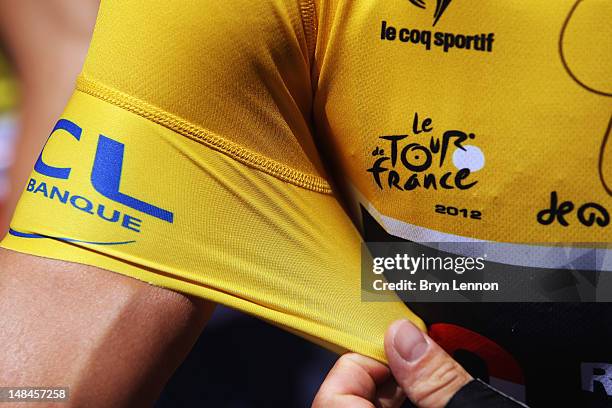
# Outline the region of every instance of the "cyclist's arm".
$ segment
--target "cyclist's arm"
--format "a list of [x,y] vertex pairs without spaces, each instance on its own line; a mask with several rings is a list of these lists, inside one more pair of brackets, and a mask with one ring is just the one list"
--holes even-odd
[[171,8],[163,0],[150,0],[144,9],[139,3],[111,0],[102,2],[88,55],[73,95],[50,136],[22,196],[8,236],[0,245],[19,252],[94,266],[250,313],[338,352],[353,351],[384,361],[382,342],[385,329],[394,319],[410,318],[423,330],[425,324],[400,302],[363,302],[360,282],[361,238],[332,191],[317,151],[311,124],[313,85],[310,69],[317,38],[313,0],[281,0],[221,2],[178,2]]
[[31,256],[0,249],[0,340],[3,350],[0,354],[0,385],[22,387],[26,386],[69,387],[70,401],[66,406],[109,407],[134,407],[151,405],[167,380],[189,351],[205,324],[213,308],[212,304],[97,268]]
[[20,102],[18,120],[18,142],[15,162],[10,171],[10,181],[13,188],[7,199],[0,207],[0,236],[4,235],[14,209],[34,163],[53,125],[61,113],[73,91],[76,78],[82,67],[93,29],[98,7],[99,0],[79,1],[76,6],[74,0],[49,0],[42,2],[35,0],[24,0],[20,1],[0,0],[0,40],[10,57],[19,81]]

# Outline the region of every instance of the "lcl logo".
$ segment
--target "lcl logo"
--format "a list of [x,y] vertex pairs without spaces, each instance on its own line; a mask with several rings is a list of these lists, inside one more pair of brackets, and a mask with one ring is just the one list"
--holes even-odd
[[[99,137],[90,180],[94,189],[104,197],[138,211],[173,224],[174,213],[119,191],[123,167],[125,145],[101,134]],[[67,180],[71,176],[72,168],[68,167],[57,167],[46,164],[43,160],[43,151],[39,156],[34,168],[37,173],[53,178]],[[81,141],[82,128],[67,119],[60,119],[52,130],[47,142],[55,135],[57,131],[63,130],[77,140]]]
[[[452,0],[436,0],[436,5],[434,13],[434,17],[433,26],[435,26],[438,21],[441,17],[444,12],[449,5]],[[426,4],[425,0],[409,0],[413,5],[422,9],[426,9]]]

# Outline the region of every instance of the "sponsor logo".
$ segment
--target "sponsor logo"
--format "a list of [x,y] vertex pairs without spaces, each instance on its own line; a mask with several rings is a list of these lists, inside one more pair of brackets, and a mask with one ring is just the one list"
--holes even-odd
[[[451,0],[436,0],[436,5],[433,18],[434,17],[433,26],[435,26],[451,2]],[[423,0],[409,0],[413,5],[422,9],[426,9],[426,2]]]
[[[387,42],[397,42],[423,48],[428,51],[436,48],[441,49],[446,53],[452,50],[465,50],[492,53],[495,39],[494,32],[484,33],[480,30],[474,33],[457,33],[442,31],[435,31],[415,27],[399,26],[386,19],[381,22],[380,35],[380,40]],[[433,27],[437,24],[450,4],[452,0],[436,0],[433,15]],[[426,0],[409,0],[412,5],[425,10],[434,1]]]
[[[142,215],[149,216],[168,223],[174,223],[174,213],[121,190],[121,181],[125,172],[124,159],[125,145],[107,136],[99,134],[89,180],[92,187],[100,196],[96,197],[87,193],[72,191],[74,189],[62,187],[60,180],[68,180],[72,177],[83,177],[83,175],[73,175],[73,168],[69,166],[59,168],[58,163],[48,164],[43,158],[47,143],[38,158],[33,171],[42,177],[31,177],[26,188],[26,192],[69,207],[85,216],[94,217],[105,222],[111,223],[140,234],[145,219]],[[82,140],[83,129],[75,123],[66,119],[60,119],[52,130],[47,142],[53,137],[66,135],[78,142]],[[22,232],[11,229],[10,234],[24,238],[53,238],[69,242],[77,242],[100,245],[116,245],[136,242],[132,240],[113,242],[84,241],[65,237],[50,237]],[[142,214],[136,216],[134,212]]]
[[[115,202],[126,206],[140,212],[170,223],[173,223],[173,213],[167,210],[131,196],[120,191],[120,186],[123,170],[125,145],[101,134],[99,137],[90,180],[94,189],[103,196]],[[51,178],[66,180],[70,178],[72,169],[68,167],[56,167],[46,164],[43,159],[44,147],[33,169],[38,173]],[[48,139],[55,135],[57,131],[63,130],[77,140],[81,141],[82,128],[67,119],[60,119],[55,126]]]
[[421,30],[416,28],[400,27],[393,25],[384,19],[381,24],[380,35],[380,40],[388,42],[399,42],[408,45],[419,46],[429,51],[435,48],[441,49],[446,53],[453,49],[474,51],[481,52],[492,52],[495,39],[495,33],[482,33],[468,34],[445,32],[440,31],[434,32],[430,30]]

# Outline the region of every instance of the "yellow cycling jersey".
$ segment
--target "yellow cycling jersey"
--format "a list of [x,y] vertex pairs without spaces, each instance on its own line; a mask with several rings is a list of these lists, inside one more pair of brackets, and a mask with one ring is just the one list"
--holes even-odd
[[412,241],[471,239],[499,242],[598,242],[609,240],[612,185],[612,147],[607,143],[612,117],[611,3],[603,0],[536,2],[525,0],[475,2],[402,0],[372,1],[327,0],[183,1],[174,3],[103,0],[88,57],[72,98],[40,155],[2,247],[27,253],[88,264],[234,307],[265,319],[337,351],[352,350],[383,360],[382,336],[389,322],[405,316],[424,328],[422,321],[400,302],[361,302],[360,235],[347,214],[363,229],[360,205],[390,234]]
[[425,327],[401,302],[362,304],[359,283],[360,235],[331,191],[314,143],[312,121],[313,86],[310,80],[317,25],[313,3],[281,0],[248,2],[181,1],[169,6],[167,2],[103,1],[86,63],[73,97],[51,133],[24,192],[3,247],[42,256],[93,265],[163,287],[198,296],[256,315],[337,351],[356,350],[383,360],[382,337],[386,327],[395,319],[406,317]]

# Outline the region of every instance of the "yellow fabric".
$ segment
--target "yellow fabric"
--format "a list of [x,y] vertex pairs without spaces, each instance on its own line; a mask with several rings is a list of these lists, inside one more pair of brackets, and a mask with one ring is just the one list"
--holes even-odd
[[[255,314],[336,350],[352,350],[383,360],[382,335],[391,320],[407,316],[423,327],[421,321],[400,303],[361,303],[359,275],[359,236],[331,191],[325,166],[351,202],[371,204],[382,214],[429,230],[495,241],[601,241],[610,229],[580,225],[572,214],[570,226],[537,224],[538,211],[550,205],[550,193],[556,191],[561,199],[610,207],[610,197],[597,173],[601,147],[603,182],[612,178],[605,135],[612,111],[610,1],[602,0],[535,2],[528,0],[469,2],[452,1],[442,12],[434,10],[434,2],[329,0],[183,1],[170,5],[161,1],[103,1],[91,48],[75,93],[62,118],[82,128],[80,141],[63,130],[53,132],[41,160],[56,170],[71,168],[68,179],[51,178],[35,170],[11,226],[15,233],[4,240],[2,246],[24,252],[94,265],[165,287],[210,299]],[[424,146],[453,130],[475,135],[463,143],[470,151],[450,143],[444,163],[436,152],[428,170],[439,183],[446,172],[455,177],[465,162],[485,164],[464,178],[465,184],[478,182],[467,189],[419,188],[407,191],[389,187],[390,159],[380,187],[369,170],[377,159],[391,154],[391,146],[381,135],[406,135],[399,149],[411,142]],[[93,186],[93,179],[110,180],[121,163],[121,185],[105,187],[173,213],[173,223],[110,199]],[[100,140],[115,147],[124,146],[124,159],[96,166]],[[481,213],[480,219],[443,216],[435,211],[437,204]],[[413,29],[432,34],[431,44],[405,42]],[[394,163],[402,187],[411,173]],[[406,157],[413,164],[422,164],[424,149]],[[120,213],[118,222],[104,221],[97,213],[100,204],[106,219]]]
[[[512,242],[610,242],[612,227],[584,226],[577,219],[577,210],[585,203],[597,203],[612,212],[612,143],[606,143],[612,121],[612,2],[608,0],[510,1],[452,1],[433,27],[435,1],[426,1],[426,9],[417,8],[407,0],[370,2],[322,0],[315,63],[315,120],[322,144],[338,169],[338,179],[350,182],[366,202],[386,216],[433,231],[486,240]],[[467,190],[420,188],[408,191],[388,187],[387,172],[382,175],[382,190],[367,171],[377,158],[390,155],[391,143],[379,137],[386,135],[408,135],[398,145],[398,150],[414,142],[429,148],[431,137],[440,140],[449,129],[476,135],[462,144],[480,149],[485,167],[471,173],[465,183],[478,182]],[[414,30],[466,36],[493,34],[490,52],[456,47],[447,50],[432,43],[429,51],[423,43],[402,42],[399,38],[380,40],[383,22],[400,36],[400,29]],[[452,172],[451,180],[459,170],[452,160],[457,148],[450,146],[443,165],[439,166],[440,154],[434,154],[430,169],[415,173],[406,169],[398,158],[395,168],[403,185],[412,174],[417,174],[422,186],[424,174],[433,173],[438,180],[447,172]],[[551,193],[556,191],[559,204],[568,201],[574,205],[573,211],[565,216],[568,226],[555,222],[547,226],[537,222],[538,211],[551,207]],[[436,205],[481,212],[481,220],[436,213]],[[413,127],[415,113],[420,124],[430,117],[432,132],[415,134]],[[425,164],[424,152],[414,149],[407,154],[412,164]],[[386,151],[384,155],[372,156],[377,147]],[[608,190],[599,177],[600,151],[602,176]],[[388,160],[382,166],[393,169]]]
[[[11,225],[12,231],[2,243],[3,247],[27,253],[92,265],[127,275],[149,283],[205,298],[259,316],[336,351],[354,350],[383,360],[382,338],[385,328],[395,319],[407,317],[424,326],[401,302],[361,303],[360,282],[360,241],[358,233],[334,197],[296,186],[254,169],[152,121],[77,90],[62,116],[62,121],[69,121],[83,130],[78,140],[65,129],[54,130],[44,150],[41,160],[49,166],[71,169],[68,179],[49,177],[34,170]],[[96,162],[103,154],[100,148],[101,139],[122,145],[120,192],[173,213],[172,222],[135,210],[101,194],[94,181]]]
[[301,22],[314,19],[314,9],[309,7],[310,1],[257,1],[241,0],[226,2],[187,0],[169,6],[165,1],[102,1],[94,35],[78,87],[88,92],[97,85],[105,87],[96,96],[108,96],[110,88],[152,105],[180,119],[183,126],[210,139],[209,143],[225,151],[241,150],[239,154],[247,163],[281,168],[290,180],[306,180],[324,190],[329,191],[311,136],[309,119],[311,114],[312,96],[310,78],[310,61],[314,41],[305,35],[313,30]]

